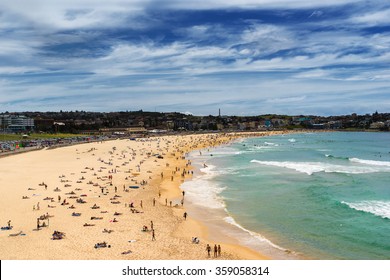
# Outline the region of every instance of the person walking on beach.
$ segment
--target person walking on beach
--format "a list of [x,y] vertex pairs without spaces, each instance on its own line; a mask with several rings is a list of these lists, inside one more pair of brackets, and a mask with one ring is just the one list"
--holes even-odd
[[207,254],[208,252],[208,257],[212,256],[211,255],[210,256],[211,248],[209,244],[207,244],[206,248]]
[[153,228],[152,230],[152,241],[156,241],[155,234],[155,232]]
[[152,231],[154,229],[153,225],[154,227],[153,221],[150,222],[151,226]]
[[221,247],[219,244],[217,250],[218,248],[218,255],[220,258],[221,254]]
[[187,212],[184,212],[183,216],[186,221],[187,216]]
[[217,257],[218,255],[218,249],[216,243],[214,246],[214,257]]

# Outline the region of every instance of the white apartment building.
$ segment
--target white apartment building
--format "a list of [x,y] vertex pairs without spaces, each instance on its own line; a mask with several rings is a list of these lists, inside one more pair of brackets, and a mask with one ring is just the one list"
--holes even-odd
[[15,115],[3,114],[1,115],[0,116],[0,127],[1,131],[10,131],[14,132],[23,131],[28,131],[33,129],[34,127],[34,119],[21,115]]

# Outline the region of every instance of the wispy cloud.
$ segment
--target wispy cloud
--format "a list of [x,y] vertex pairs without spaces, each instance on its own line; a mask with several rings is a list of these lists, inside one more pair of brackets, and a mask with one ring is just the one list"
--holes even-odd
[[389,6],[379,1],[368,2],[347,0],[317,1],[254,0],[204,1],[155,0],[141,1],[110,0],[98,4],[93,0],[44,1],[5,0],[0,3],[0,103],[1,109],[11,111],[60,109],[109,111],[135,109],[174,111],[190,111],[196,114],[209,114],[220,107],[228,114],[290,113],[295,114],[308,113],[317,114],[350,113],[358,109],[363,113],[390,109],[386,96],[390,87],[388,66],[390,62]]

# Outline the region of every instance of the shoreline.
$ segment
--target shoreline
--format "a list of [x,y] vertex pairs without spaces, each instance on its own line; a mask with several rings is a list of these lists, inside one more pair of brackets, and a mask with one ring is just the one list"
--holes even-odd
[[[209,228],[191,217],[184,222],[183,215],[186,208],[179,206],[181,194],[180,187],[184,180],[191,179],[191,174],[181,175],[179,171],[186,167],[188,171],[193,170],[185,156],[190,151],[207,147],[218,146],[238,138],[266,135],[270,132],[255,133],[214,134],[154,137],[133,141],[123,139],[96,143],[88,143],[49,150],[40,150],[33,153],[26,153],[1,158],[3,168],[1,182],[1,226],[5,226],[9,219],[14,227],[8,231],[2,230],[0,234],[0,259],[170,259],[208,259],[205,248],[206,242],[214,244],[207,239]],[[222,245],[222,255],[217,259],[266,259],[267,257],[237,244],[217,243]],[[151,241],[151,232],[140,232],[143,225],[149,226],[150,221],[154,222],[157,241]],[[47,226],[36,230],[37,217],[46,213],[52,217],[42,220]],[[50,240],[53,230],[65,232],[66,236],[63,240]],[[88,203],[78,205],[67,193],[72,193],[79,198],[84,198]],[[110,244],[110,248],[94,249],[93,245],[104,241]],[[192,244],[191,239],[195,235],[201,239],[201,244]],[[68,204],[62,205],[64,198],[77,209],[70,209]],[[97,211],[90,208],[94,204],[100,205],[102,211]],[[129,184],[138,184],[138,190],[128,189]],[[165,199],[173,200],[172,207],[165,205]],[[72,217],[72,211],[80,212],[82,217]],[[41,210],[30,210],[40,202]],[[49,186],[46,190],[41,184],[42,180]],[[143,213],[133,215],[132,209]],[[105,229],[113,230],[110,234],[104,233]],[[156,157],[156,153],[162,154],[163,159]],[[53,198],[46,202],[43,196]],[[114,211],[121,214],[113,217]],[[94,224],[83,228],[83,224]],[[136,206],[129,208],[131,202]],[[114,178],[109,181],[110,173]],[[94,216],[100,220],[91,220]],[[57,202],[57,195],[62,197]],[[116,218],[119,222],[111,223]],[[22,195],[29,199],[21,199]],[[62,191],[55,192],[56,188]],[[89,180],[91,184],[85,183]]]
[[[238,259],[247,260],[267,260],[271,258],[263,254],[246,246],[240,245],[237,240],[233,239],[221,241],[215,241],[219,238],[214,238],[217,236],[227,238],[214,229],[210,229],[210,225],[198,217],[194,218],[190,216],[185,223],[182,224],[173,234],[176,236],[189,239],[193,237],[196,237],[201,240],[205,244],[220,244],[222,248],[229,252],[234,252],[234,253]],[[177,185],[175,185],[173,190],[169,189],[162,184],[164,192],[169,193],[167,197],[173,198],[177,204],[179,203],[182,198],[182,191],[181,186],[187,181],[193,181],[193,175],[191,178],[187,178]],[[228,144],[238,139],[247,137],[249,136],[238,136],[236,135],[232,138],[226,139],[221,143],[210,145],[203,145],[198,149],[191,149],[185,152],[185,154],[196,151],[209,148],[213,148]],[[174,214],[181,218],[184,211],[189,212],[195,208],[191,207],[187,207],[188,203],[184,202],[184,207],[182,211],[175,209]],[[192,172],[195,168],[192,164],[190,169]],[[181,168],[185,168],[183,164]],[[195,209],[197,212],[199,209]],[[215,237],[210,238],[211,236]]]
[[[267,259],[294,260],[308,259],[299,252],[294,252],[288,249],[283,248],[274,243],[261,234],[247,229],[238,223],[234,219],[225,207],[221,205],[216,205],[217,208],[207,206],[196,199],[192,202],[191,197],[189,202],[185,206],[190,215],[195,217],[196,221],[208,229],[207,235],[202,236],[217,243],[222,241],[225,246],[236,248],[234,250],[249,250],[250,257],[246,253],[244,259]],[[192,151],[191,160],[195,162],[197,166],[194,178],[183,183],[179,188],[190,191],[198,184],[207,184],[208,178],[208,174],[203,171],[203,161],[196,160],[195,152],[204,154],[208,151],[213,154],[213,150],[207,147],[200,150]],[[236,141],[240,141],[240,137],[224,145],[212,147],[218,149],[229,147],[229,145]]]

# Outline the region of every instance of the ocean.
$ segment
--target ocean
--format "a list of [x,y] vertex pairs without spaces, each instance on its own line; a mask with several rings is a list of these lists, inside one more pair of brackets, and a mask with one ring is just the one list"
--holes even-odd
[[217,242],[228,242],[233,240],[276,259],[362,259],[367,260],[390,259],[390,133],[368,132],[321,132],[311,133],[277,135],[266,137],[241,139],[228,145],[193,152],[188,156],[197,171],[192,180],[184,182],[181,187],[186,193],[186,204],[189,214],[202,221],[211,229],[210,238]]

